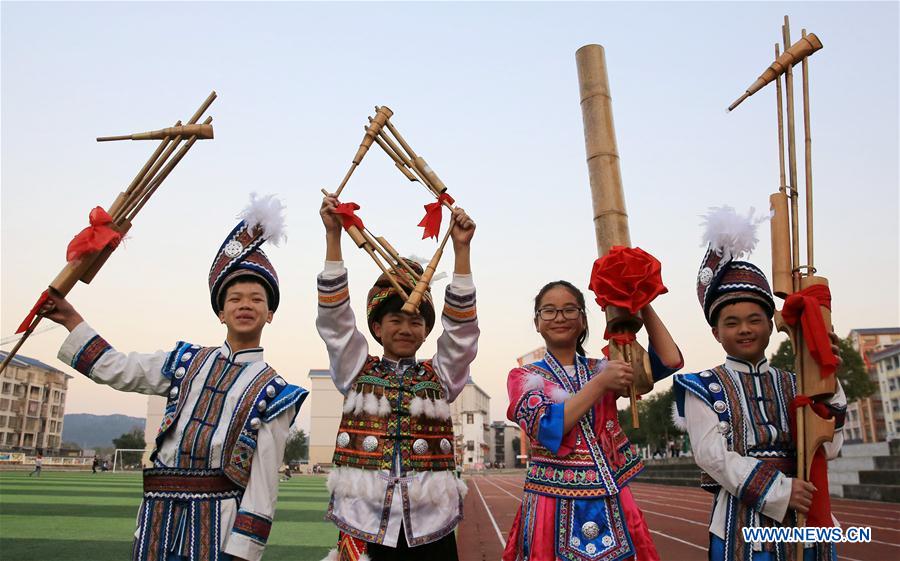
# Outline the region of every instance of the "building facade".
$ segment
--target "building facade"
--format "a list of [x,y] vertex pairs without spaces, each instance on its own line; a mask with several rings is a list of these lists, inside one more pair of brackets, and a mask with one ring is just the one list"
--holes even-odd
[[900,342],[900,326],[891,328],[865,328],[851,330],[849,336],[854,349],[860,353],[866,365],[870,378],[876,385],[876,390],[871,396],[852,402],[848,404],[847,413],[844,430],[845,438],[850,441],[873,442],[882,441],[887,438],[887,434],[885,418],[885,409],[879,377],[877,370],[871,359],[872,354]]
[[[57,455],[62,445],[62,436],[67,384],[72,377],[38,360],[17,354],[0,376],[0,450],[33,454],[39,452],[46,455]],[[0,360],[6,359],[7,353],[0,352]]]
[[490,460],[490,450],[491,432],[489,412],[490,408],[490,396],[469,378],[468,382],[458,397],[451,405],[451,415],[456,443],[456,463],[464,470],[482,470]]
[[309,439],[309,466],[322,465],[327,466],[331,465],[343,407],[343,395],[336,389],[328,369],[309,371],[309,383],[310,397],[305,404],[310,407],[311,419]]
[[512,468],[524,466],[524,463],[521,459],[517,458],[519,451],[521,451],[521,438],[520,433],[521,429],[516,425],[503,421],[494,421],[491,425],[491,432],[489,458],[492,467],[501,468]]
[[900,344],[895,344],[880,351],[874,352],[869,355],[869,361],[877,374],[882,406],[885,431],[885,439],[890,440],[900,438]]

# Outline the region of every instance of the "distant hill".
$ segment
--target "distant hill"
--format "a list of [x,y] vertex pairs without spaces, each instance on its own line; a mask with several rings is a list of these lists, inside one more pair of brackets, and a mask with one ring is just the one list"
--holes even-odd
[[112,447],[112,440],[138,427],[143,431],[146,419],[121,415],[65,414],[64,419],[62,441],[76,443],[83,448]]

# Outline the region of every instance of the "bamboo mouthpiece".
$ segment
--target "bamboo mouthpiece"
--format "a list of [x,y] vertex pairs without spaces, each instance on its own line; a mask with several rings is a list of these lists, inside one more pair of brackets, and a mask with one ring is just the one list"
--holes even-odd
[[800,39],[777,58],[738,99],[727,108],[730,112],[746,99],[786,72],[788,68],[793,66],[823,47],[822,43],[815,34],[810,33]]
[[181,136],[188,137],[195,136],[199,139],[213,139],[214,137],[212,124],[191,124],[180,126],[170,127],[158,130],[127,135],[100,137],[96,139],[99,142],[126,140],[162,140],[168,137]]

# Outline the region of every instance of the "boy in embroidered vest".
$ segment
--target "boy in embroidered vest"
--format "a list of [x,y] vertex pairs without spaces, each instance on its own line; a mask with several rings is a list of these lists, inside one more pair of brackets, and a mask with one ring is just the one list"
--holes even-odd
[[[676,422],[685,423],[696,463],[702,470],[701,487],[715,494],[711,519],[709,558],[713,561],[771,561],[794,558],[796,549],[793,543],[744,542],[741,527],[795,526],[795,512],[807,513],[815,487],[810,483],[796,478],[796,455],[788,406],[796,395],[795,375],[770,366],[764,356],[773,330],[774,300],[764,273],[752,263],[737,260],[756,246],[755,225],[751,218],[738,217],[730,207],[721,207],[708,215],[706,239],[709,243],[698,277],[698,297],[713,335],[726,352],[726,363],[704,372],[675,376]],[[834,440],[824,445],[825,456],[830,459],[837,456],[843,441],[841,429],[846,405],[844,393],[838,382],[838,389],[827,406],[838,421]],[[835,559],[834,546],[829,544],[806,544],[804,561]]]
[[276,243],[282,236],[281,203],[269,197],[252,201],[241,221],[226,238],[216,254],[208,279],[213,310],[228,330],[222,347],[204,347],[179,341],[172,351],[144,354],[119,352],[94,331],[64,298],[52,298],[41,312],[71,331],[59,352],[59,358],[96,382],[121,390],[169,397],[152,456],[153,468],[144,470],[144,491],[131,558],[136,561],[216,561],[239,560],[258,561],[262,556],[273,518],[278,487],[278,475],[289,430],[308,391],[288,383],[263,361],[263,349],[259,346],[263,327],[271,321],[280,301],[277,274],[260,246],[267,239]]
[[[458,559],[453,531],[461,517],[466,486],[455,477],[454,440],[449,403],[455,400],[469,379],[469,366],[476,356],[479,331],[475,311],[475,290],[471,275],[469,255],[475,224],[460,208],[454,211],[455,225],[451,233],[455,256],[455,273],[446,293],[442,321],[444,331],[437,341],[437,352],[431,360],[418,361],[415,354],[434,325],[435,315],[431,294],[427,293],[416,315],[401,313],[402,299],[383,274],[368,293],[367,321],[370,332],[384,350],[383,359],[369,354],[366,338],[358,329],[349,302],[347,270],[343,266],[341,248],[341,222],[333,212],[338,200],[330,196],[324,199],[320,212],[326,231],[326,268],[318,277],[319,302],[317,328],[327,347],[333,381],[345,400],[328,487],[332,494],[327,517],[339,527],[338,549],[329,554],[328,560],[410,560],[449,561]],[[396,280],[407,288],[414,285],[410,277],[396,275]]]

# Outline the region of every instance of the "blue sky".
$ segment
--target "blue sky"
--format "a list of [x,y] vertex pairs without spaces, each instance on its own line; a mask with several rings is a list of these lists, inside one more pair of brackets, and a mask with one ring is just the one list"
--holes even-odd
[[[699,217],[711,206],[765,209],[778,181],[773,88],[766,88],[729,115],[724,110],[771,61],[784,14],[790,14],[795,41],[803,27],[817,34],[826,46],[810,60],[817,267],[832,282],[835,330],[898,325],[898,3],[750,3],[2,3],[0,195],[0,334],[8,336],[64,262],[65,245],[86,223],[90,208],[109,204],[153,151],[148,143],[97,144],[93,137],[161,128],[190,115],[213,88],[220,96],[211,109],[217,138],[197,145],[143,210],[129,236],[91,286],[77,285],[70,297],[92,324],[121,350],[157,350],[182,339],[216,345],[224,334],[208,307],[206,277],[213,254],[251,192],[278,193],[288,207],[288,243],[268,251],[282,280],[282,305],[263,337],[268,361],[294,383],[306,385],[308,369],[327,367],[325,348],[315,333],[315,278],[324,256],[318,189],[339,183],[375,104],[389,105],[399,130],[445,181],[454,197],[479,223],[472,250],[482,336],[472,377],[491,394],[494,420],[504,416],[506,375],[516,357],[542,344],[531,323],[531,299],[543,283],[563,277],[584,288],[596,254],[574,56],[579,46],[596,42],[605,46],[632,242],[659,257],[669,292],[655,304],[684,351],[687,371],[719,362],[722,352],[708,332],[694,294],[694,281],[701,256]],[[358,202],[368,225],[404,252],[430,256],[435,245],[418,240],[425,190],[406,181],[380,152],[371,152],[341,198]],[[146,400],[99,387],[80,377],[70,382],[69,412],[144,414]],[[377,271],[365,255],[345,243],[354,309],[362,316],[364,295]],[[23,353],[51,363],[65,334],[59,328],[34,336]],[[591,303],[592,354],[602,348],[602,312]],[[753,260],[769,271],[768,228],[764,224]],[[423,348],[422,357],[434,351],[434,337]]]

